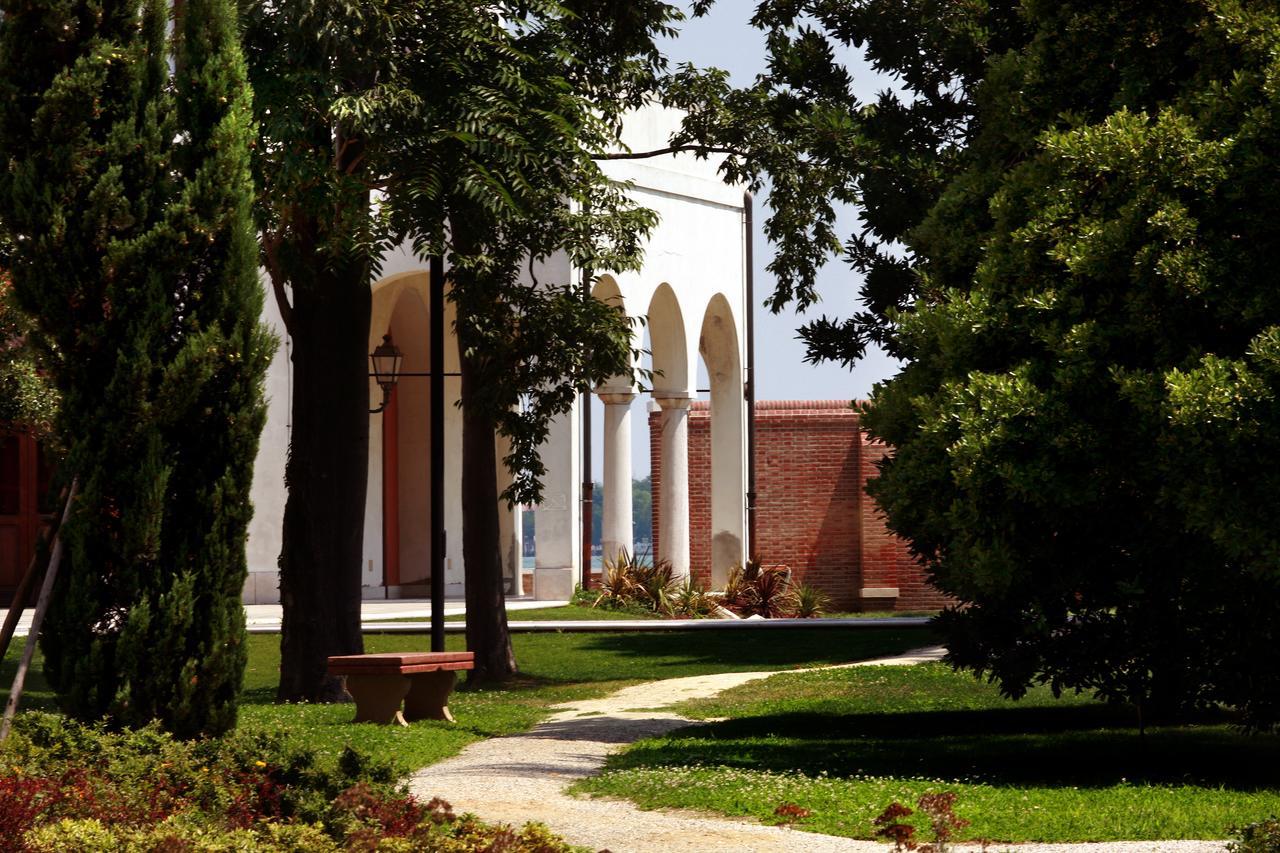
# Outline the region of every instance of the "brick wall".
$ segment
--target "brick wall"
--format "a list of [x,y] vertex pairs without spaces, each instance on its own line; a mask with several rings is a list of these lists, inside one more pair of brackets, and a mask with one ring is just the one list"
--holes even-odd
[[[924,582],[922,570],[910,557],[905,544],[886,530],[882,514],[863,489],[866,480],[876,475],[875,462],[889,450],[865,435],[857,413],[844,401],[761,401],[756,403],[757,555],[765,564],[789,564],[798,579],[827,591],[838,609],[935,609],[944,605],[943,597]],[[696,578],[710,580],[710,414],[707,402],[694,402],[689,413],[689,451],[691,568]],[[660,537],[661,412],[650,412],[650,426],[655,550]]]

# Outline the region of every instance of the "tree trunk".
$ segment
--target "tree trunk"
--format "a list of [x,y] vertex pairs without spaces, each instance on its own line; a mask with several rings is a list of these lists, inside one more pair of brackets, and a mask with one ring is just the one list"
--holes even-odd
[[475,667],[468,676],[468,684],[507,680],[517,671],[506,616],[500,549],[497,478],[496,432],[494,419],[471,403],[472,391],[483,375],[472,358],[465,355],[465,346],[461,364],[461,396],[463,415],[463,466],[462,495],[467,648],[475,654]]
[[286,476],[288,495],[284,516],[280,575],[283,615],[278,701],[340,701],[345,697],[339,680],[327,675],[327,656],[363,652],[360,622],[362,548],[368,469],[368,335],[371,307],[368,270],[355,263],[325,267],[317,264],[306,287],[295,287],[291,321],[293,374],[292,429]]

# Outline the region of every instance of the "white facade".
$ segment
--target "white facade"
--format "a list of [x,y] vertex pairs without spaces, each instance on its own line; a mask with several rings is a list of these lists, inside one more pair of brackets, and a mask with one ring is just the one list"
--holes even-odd
[[[712,583],[717,586],[746,553],[746,409],[743,394],[746,265],[743,194],[716,175],[716,162],[683,155],[605,163],[611,177],[632,182],[635,200],[660,215],[639,272],[600,275],[593,294],[646,321],[651,338],[653,389],[633,388],[624,377],[597,390],[605,404],[605,553],[631,547],[630,398],[649,392],[663,409],[662,553],[681,574],[689,571],[686,416],[689,401],[695,397],[700,353],[710,378],[712,414]],[[362,567],[367,598],[426,596],[430,564],[429,378],[405,377],[399,382],[393,407],[370,417],[369,478]],[[542,452],[547,472],[543,502],[538,508],[534,595],[544,599],[567,598],[581,574],[581,510],[582,458],[580,405],[557,421]],[[269,409],[251,493],[256,508],[247,550],[250,574],[244,600],[261,603],[278,601],[278,568],[285,490],[283,476],[289,436],[290,348],[270,295],[266,317],[283,339],[267,378]],[[403,373],[428,372],[428,266],[403,247],[384,260],[382,277],[374,284],[369,350],[389,332],[404,354]],[[460,501],[462,465],[458,378],[445,377],[445,593],[461,595],[463,575]],[[663,147],[680,119],[677,113],[653,108],[638,113],[626,125],[626,143],[636,152]],[[521,591],[519,514],[502,506],[502,554],[512,593]],[[445,373],[458,372],[458,352],[452,334],[452,305],[446,302]],[[539,279],[577,282],[580,273],[554,257]],[[371,409],[382,394],[370,379]],[[399,506],[394,518],[384,516],[386,504]],[[644,330],[636,325],[636,349]]]

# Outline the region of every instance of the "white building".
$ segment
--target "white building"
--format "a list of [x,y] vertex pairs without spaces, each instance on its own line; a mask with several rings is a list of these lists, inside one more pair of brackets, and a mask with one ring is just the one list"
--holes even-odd
[[[636,201],[660,214],[639,272],[599,275],[593,295],[620,304],[630,316],[647,318],[654,374],[653,389],[636,389],[624,378],[596,390],[604,403],[604,553],[632,547],[630,403],[636,393],[648,393],[662,409],[661,552],[681,574],[689,572],[689,545],[686,418],[689,402],[695,398],[700,355],[709,375],[712,413],[712,584],[722,583],[729,567],[747,554],[745,366],[748,268],[744,198],[741,188],[727,186],[716,173],[717,162],[684,154],[606,163],[610,176],[633,183]],[[369,479],[363,550],[364,587],[367,598],[426,596],[431,564],[429,406],[429,377],[405,377],[397,387],[395,400],[386,412],[370,415]],[[581,573],[582,405],[556,421],[542,455],[547,471],[543,502],[538,508],[533,594],[542,599],[567,599]],[[252,496],[256,509],[248,544],[249,576],[243,593],[246,603],[278,602],[278,559],[285,498],[284,469],[289,440],[291,384],[290,345],[270,296],[267,317],[283,341],[267,376],[269,412],[256,467]],[[385,260],[382,278],[374,283],[369,351],[389,333],[404,355],[403,373],[428,373],[428,266],[403,247]],[[463,579],[460,496],[462,464],[458,379],[446,376],[444,473],[446,546],[443,561],[447,595],[461,595]],[[680,116],[657,108],[640,112],[626,125],[626,143],[636,152],[664,147]],[[502,507],[504,569],[514,593],[522,587],[519,513]],[[458,354],[452,331],[452,306],[446,303],[444,373],[458,372]],[[564,258],[551,260],[546,278],[577,282],[582,274]],[[370,380],[371,409],[381,400],[381,390]]]

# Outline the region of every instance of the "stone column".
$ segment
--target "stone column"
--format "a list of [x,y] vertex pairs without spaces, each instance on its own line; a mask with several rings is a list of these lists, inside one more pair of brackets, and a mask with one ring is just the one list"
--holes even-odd
[[581,464],[579,434],[579,405],[575,402],[570,412],[560,415],[552,421],[547,439],[539,451],[546,469],[542,503],[536,508],[535,529],[535,543],[534,598],[541,600],[566,600],[571,597],[580,569],[580,498]]
[[690,513],[688,479],[688,410],[693,398],[686,392],[655,392],[654,396],[662,411],[660,505],[660,547],[659,558],[669,561],[677,578],[687,577],[690,573]]
[[630,406],[635,397],[634,392],[602,389],[597,392],[604,405],[603,438],[604,442],[603,479],[604,492],[602,530],[602,551],[604,560],[614,560],[622,550],[634,556],[632,486]]

